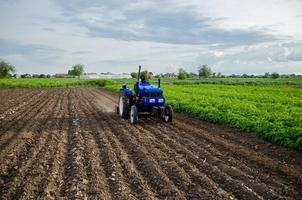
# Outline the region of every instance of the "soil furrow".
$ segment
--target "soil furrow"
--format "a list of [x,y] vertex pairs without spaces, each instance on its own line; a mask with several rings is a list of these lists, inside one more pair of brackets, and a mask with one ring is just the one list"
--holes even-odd
[[68,98],[70,91],[70,89],[63,94],[63,99],[62,103],[58,106],[59,110],[58,117],[53,117],[51,124],[55,126],[53,129],[52,134],[57,135],[57,146],[53,156],[53,162],[49,171],[49,176],[46,177],[41,181],[43,190],[42,199],[57,199],[61,198],[60,193],[60,188],[63,183],[63,177],[64,167],[63,165],[65,161],[67,152],[67,138],[68,116]]
[[[204,131],[201,131],[187,124],[179,123],[181,124],[174,123],[174,127],[185,132],[189,130],[191,131],[191,135],[194,136],[196,141],[207,141],[213,148],[217,149],[227,155],[231,155],[237,159],[242,163],[250,167],[258,170],[261,174],[265,174],[269,173],[270,179],[276,179],[279,185],[282,183],[282,188],[281,193],[285,192],[289,194],[294,193],[298,195],[300,190],[302,190],[302,186],[301,182],[302,178],[302,172],[296,167],[291,167],[283,164],[277,163],[272,159],[264,157],[265,158],[261,157],[254,152],[244,148],[245,147],[236,146],[232,143],[228,143],[225,141],[215,137],[216,136]],[[184,127],[189,127],[185,129]]]
[[[155,135],[155,136],[159,141],[163,141],[166,144],[172,149],[177,149],[174,156],[177,156],[177,152],[182,157],[186,158],[186,162],[191,163],[202,172],[208,176],[212,180],[224,190],[233,194],[238,198],[248,197],[250,199],[261,198],[256,193],[245,185],[245,182],[233,178],[237,178],[225,172],[229,172],[222,168],[213,161],[212,155],[205,156],[204,152],[199,152],[197,147],[193,145],[189,145],[182,142],[183,138],[172,139],[168,137],[165,133],[161,134],[163,130],[162,128],[160,133],[158,132],[146,123],[144,126],[145,128],[150,130],[150,133]],[[233,187],[227,187],[232,183]],[[207,173],[203,172],[207,168]],[[244,196],[237,196],[239,195],[246,195]],[[195,160],[193,162],[189,160]],[[198,163],[198,165],[195,164]]]
[[87,108],[87,104],[84,100],[84,95],[82,90],[78,96],[80,104],[82,120],[80,120],[81,127],[87,127],[82,129],[81,133],[85,141],[84,152],[84,157],[86,165],[86,169],[89,180],[88,185],[89,189],[88,198],[91,199],[106,199],[111,198],[111,194],[110,194],[108,186],[108,182],[106,179],[106,173],[102,166],[104,165],[103,160],[98,149],[98,145],[93,134],[96,133],[100,133],[94,126],[99,122],[95,122],[95,124],[91,123],[91,112]]
[[[33,106],[39,104],[36,102],[41,102],[41,101],[40,97],[48,93],[46,92],[48,91],[42,91],[31,97],[26,102],[22,102],[22,108],[24,109],[19,108],[15,111],[11,112],[6,118],[6,116],[2,116],[4,117],[0,122],[0,130],[1,132],[5,132],[7,130],[12,127],[14,128],[18,128],[15,126],[23,122],[22,117],[26,117],[28,112],[30,112]],[[2,135],[0,135],[0,142],[2,139]]]
[[[29,102],[31,98],[30,97],[34,96],[40,92],[39,90],[32,90],[28,92],[19,93],[17,92],[16,91],[17,95],[10,96],[9,94],[2,98],[6,100],[6,96],[9,96],[9,100],[8,98],[5,102],[0,103],[1,107],[0,108],[0,120],[2,120],[6,118],[6,116],[7,116],[14,113],[19,109]],[[13,95],[16,92],[12,92]]]
[[[20,187],[20,190],[15,193],[21,194],[25,194],[20,198],[22,199],[35,198],[33,199],[41,198],[44,192],[47,177],[52,167],[54,160],[54,156],[56,151],[58,147],[59,139],[59,135],[53,133],[52,130],[57,128],[56,125],[52,123],[52,120],[48,120],[44,125],[44,129],[42,135],[49,131],[49,139],[45,145],[43,149],[37,156],[30,169],[24,176],[23,182]],[[59,97],[56,93],[53,98],[53,99],[57,98],[56,102],[48,108],[52,108],[53,111],[52,116],[59,117],[58,114],[60,112],[59,107],[62,103],[64,95],[60,94]]]
[[[46,145],[50,138],[48,133],[43,133],[40,126],[44,126],[49,116],[52,116],[53,112],[50,112],[54,106],[56,101],[49,101],[45,110],[37,115],[37,117],[41,117],[42,121],[34,120],[36,128],[32,130],[30,141],[23,146],[13,150],[17,151],[11,154],[17,153],[13,160],[7,161],[5,165],[1,167],[1,172],[3,172],[2,176],[4,185],[2,193],[3,193],[3,196],[9,199],[12,194],[13,196],[15,191],[15,190],[19,190],[22,183],[22,181],[26,174],[35,163],[37,156],[42,154],[43,149]],[[14,195],[21,195],[20,193],[16,194]]]
[[[3,178],[6,179],[9,177],[11,177],[18,167],[18,163],[23,162],[23,159],[19,158],[27,158],[27,153],[31,151],[31,148],[35,148],[35,142],[38,141],[42,134],[41,124],[43,124],[40,119],[46,121],[47,119],[46,115],[50,116],[53,114],[48,110],[48,106],[53,102],[49,101],[45,101],[48,98],[45,95],[44,104],[40,104],[37,108],[32,110],[35,114],[34,118],[32,118],[30,122],[22,128],[22,133],[15,132],[16,137],[9,145],[6,149],[1,151],[0,158],[2,161],[0,165],[1,173]],[[43,105],[47,106],[42,110]]]
[[[40,119],[39,117],[43,112],[43,110],[47,109],[49,105],[51,102],[46,100],[49,98],[47,94],[45,94],[39,101],[34,104],[35,108],[30,110],[27,114],[26,119],[18,119],[20,120],[24,120],[24,121],[21,126],[17,127],[17,129],[10,130],[6,134],[11,136],[4,141],[0,147],[0,157],[2,160],[4,155],[9,155],[11,150],[18,149],[18,146],[23,145],[24,145],[31,142],[31,136],[33,135],[26,131],[32,129],[37,129],[37,132],[41,132],[43,130],[40,128],[35,127]],[[23,138],[22,142],[19,141],[18,138]],[[36,119],[38,120],[33,120]]]
[[[261,157],[269,157],[277,162],[285,164],[290,165],[301,170],[302,166],[302,159],[296,159],[302,157],[300,153],[293,150],[289,150],[285,148],[280,148],[280,146],[273,144],[258,138],[256,134],[248,134],[243,132],[239,132],[236,129],[228,127],[225,125],[214,124],[196,119],[191,117],[188,114],[180,113],[177,116],[177,121],[183,123],[192,125],[200,130],[204,130],[208,132],[212,132],[215,131],[215,135],[220,137],[220,139],[224,140],[245,146],[247,148],[257,152]],[[285,155],[280,157],[280,154]],[[256,139],[256,144],[255,142]]]
[[[218,167],[223,170],[234,178],[244,181],[248,187],[253,188],[259,194],[262,196],[267,197],[267,196],[274,197],[277,195],[283,195],[285,190],[288,190],[288,192],[292,192],[292,189],[282,184],[280,180],[276,181],[271,178],[267,179],[267,174],[262,174],[249,167],[243,162],[241,162],[226,154],[223,154],[208,143],[204,142],[204,140],[198,140],[191,135],[184,132],[180,131],[172,126],[169,126],[169,129],[162,127],[163,132],[170,136],[170,137],[177,141],[182,141],[182,144],[192,147],[194,146],[203,154],[203,158],[214,163]],[[173,130],[174,133],[171,135],[169,130]],[[279,194],[276,194],[278,190]],[[182,138],[182,140],[179,139]]]
[[88,198],[88,180],[87,173],[85,169],[84,150],[84,144],[85,142],[81,134],[82,130],[81,129],[79,120],[78,111],[80,108],[78,102],[75,90],[73,88],[72,91],[68,97],[69,124],[68,135],[67,153],[66,158],[64,165],[64,184],[61,190],[61,195],[69,198],[70,199],[84,199]]
[[[32,101],[31,102],[28,108],[23,109],[20,113],[17,113],[13,115],[9,122],[2,122],[5,124],[0,126],[0,130],[2,134],[0,136],[0,151],[2,151],[9,143],[15,139],[15,137],[20,136],[20,134],[15,134],[20,132],[23,128],[25,128],[35,115],[39,113],[40,109],[42,109],[43,105],[47,103],[45,100],[46,95],[47,97],[47,92],[42,92]],[[34,108],[36,104],[37,105],[39,109],[32,109],[33,106]],[[43,96],[40,98],[38,97]]]

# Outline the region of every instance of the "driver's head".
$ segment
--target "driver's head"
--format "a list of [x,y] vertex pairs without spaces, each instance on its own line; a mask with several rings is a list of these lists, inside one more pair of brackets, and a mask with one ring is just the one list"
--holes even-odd
[[147,72],[146,77],[147,81],[152,79],[153,77],[153,73],[151,72]]

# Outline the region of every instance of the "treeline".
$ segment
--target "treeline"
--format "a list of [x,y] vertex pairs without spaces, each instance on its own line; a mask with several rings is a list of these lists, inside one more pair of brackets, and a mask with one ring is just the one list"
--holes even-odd
[[290,74],[280,74],[276,72],[271,73],[267,72],[266,73],[262,75],[246,74],[245,73],[241,75],[235,74],[228,75],[224,75],[220,72],[213,72],[211,68],[207,65],[203,65],[199,67],[198,68],[198,73],[191,72],[187,72],[184,68],[179,68],[178,72],[177,77],[179,80],[183,80],[189,78],[270,78],[274,79],[281,78],[302,78],[302,75]]
[[[209,66],[205,64],[198,67],[197,69],[197,73],[193,72],[188,72],[183,68],[179,68],[177,74],[173,73],[162,73],[155,75],[155,79],[160,77],[167,78],[176,79],[182,80],[190,78],[190,79],[205,78],[270,78],[274,79],[281,78],[302,78],[302,75],[290,74],[280,74],[276,72],[270,73],[268,72],[262,75],[244,74],[240,75],[236,74],[229,75],[225,75],[220,72],[214,72]],[[51,75],[49,74],[21,74],[19,77],[16,73],[15,66],[5,61],[0,59],[0,78],[49,78],[53,77],[58,78],[69,78],[80,77],[84,72],[85,65],[79,64],[74,64],[71,68],[67,73]],[[137,78],[137,72],[133,72],[130,74],[132,78]],[[146,75],[147,71],[146,70],[141,73]]]
[[49,78],[53,77],[58,78],[67,78],[78,77],[84,73],[84,68],[85,66],[81,64],[76,64],[72,66],[72,69],[68,70],[68,73],[66,74],[56,74],[52,76],[53,75],[47,74],[31,74],[27,73],[19,75],[16,74],[15,66],[11,64],[6,61],[0,59],[0,78]]

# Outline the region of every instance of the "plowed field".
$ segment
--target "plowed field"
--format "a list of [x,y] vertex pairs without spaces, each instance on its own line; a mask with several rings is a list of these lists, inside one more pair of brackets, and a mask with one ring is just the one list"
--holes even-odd
[[269,143],[255,137],[221,125],[216,125],[203,122],[183,114],[176,114],[174,122],[170,124],[165,123],[158,119],[147,116],[140,116],[138,124],[132,125],[114,113],[114,109],[117,102],[117,95],[101,89],[4,89],[0,92],[0,199],[151,199],[302,199],[302,154]]

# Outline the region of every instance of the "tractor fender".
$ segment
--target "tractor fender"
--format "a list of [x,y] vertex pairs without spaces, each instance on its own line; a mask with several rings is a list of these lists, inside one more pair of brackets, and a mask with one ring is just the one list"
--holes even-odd
[[123,91],[124,94],[128,96],[132,96],[132,92],[129,88],[125,88]]

